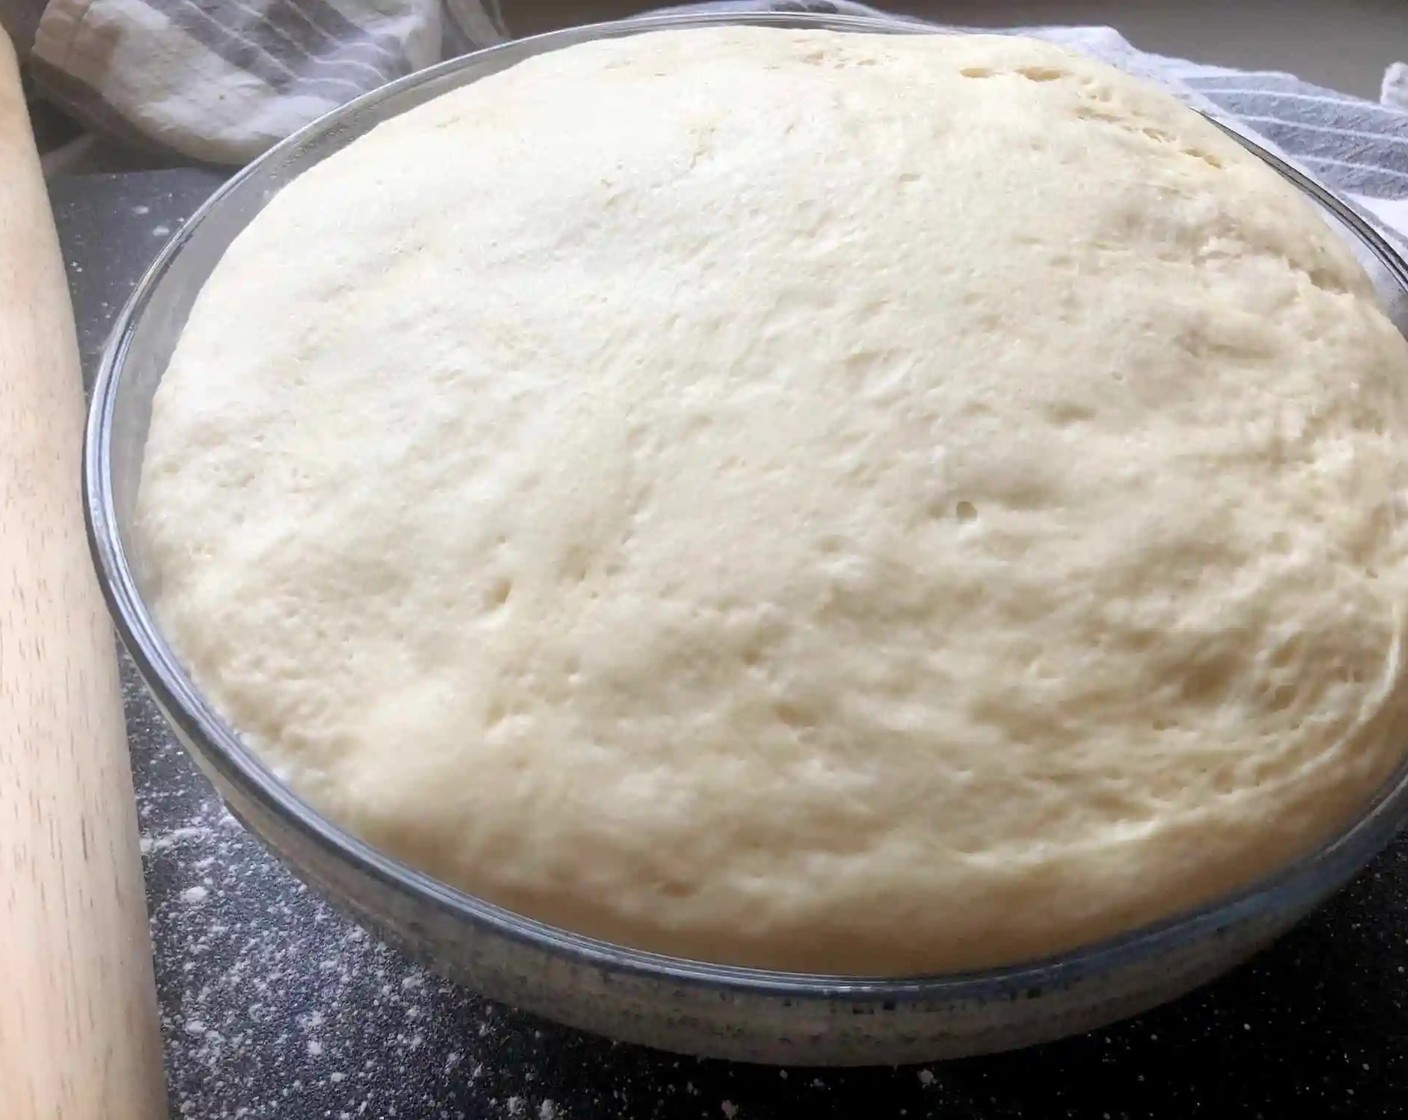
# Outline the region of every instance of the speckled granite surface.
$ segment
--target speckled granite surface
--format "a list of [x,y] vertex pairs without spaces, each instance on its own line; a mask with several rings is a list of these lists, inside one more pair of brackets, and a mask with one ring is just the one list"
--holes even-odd
[[[1278,1120],[1297,1107],[1320,1117],[1397,1117],[1408,1113],[1408,840],[1401,841],[1336,901],[1257,960],[1206,990],[1128,1024],[1019,1054],[926,1067],[839,1072],[738,1066],[663,1055],[570,1032],[456,990],[397,956],[314,899],[230,818],[166,731],[128,664],[124,663],[124,690],[137,786],[173,1114],[208,1119],[308,1120],[343,1117],[562,1120],[793,1120],[884,1120],[888,1118],[1188,1118],[1221,1113]],[[112,318],[162,243],[219,181],[198,171],[57,179],[52,192],[74,294],[87,377]]]

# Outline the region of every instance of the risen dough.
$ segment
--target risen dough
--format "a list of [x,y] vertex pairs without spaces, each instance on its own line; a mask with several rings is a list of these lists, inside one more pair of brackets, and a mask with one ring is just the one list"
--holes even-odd
[[1147,922],[1244,884],[1342,828],[1404,755],[1402,494],[1408,347],[1377,308],[1364,276],[1319,217],[1274,173],[1172,99],[1050,46],[1011,38],[847,35],[735,29],[638,36],[541,56],[386,123],[284,189],[235,242],[201,294],[156,400],[139,510],[161,621],[201,686],[286,780],[332,818],[431,874],[535,918],[636,946],[716,961],[838,972],[895,973],[973,967],[1046,954]]

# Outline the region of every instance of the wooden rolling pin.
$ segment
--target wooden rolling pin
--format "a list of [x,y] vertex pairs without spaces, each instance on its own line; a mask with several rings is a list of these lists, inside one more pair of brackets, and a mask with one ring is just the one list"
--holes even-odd
[[158,1025],[134,801],[112,636],[88,558],[80,503],[79,468],[83,405],[77,342],[62,261],[10,40],[0,31],[0,1113],[8,1120],[155,1120],[166,1117]]

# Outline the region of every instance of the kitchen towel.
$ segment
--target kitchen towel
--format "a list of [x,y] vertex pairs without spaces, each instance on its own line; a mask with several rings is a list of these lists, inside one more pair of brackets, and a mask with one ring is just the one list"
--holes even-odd
[[[21,29],[38,20],[30,62],[36,85],[90,128],[113,139],[168,149],[192,159],[225,164],[243,164],[296,128],[357,95],[444,57],[500,41],[509,34],[496,0],[0,0],[5,25]],[[1240,71],[1139,52],[1110,27],[1039,27],[1020,30],[1071,46],[1170,87],[1195,105],[1216,112],[1279,151],[1402,235],[1408,236],[1408,70],[1400,64],[1385,75],[1381,105],[1321,88],[1284,73]],[[672,11],[777,11],[874,16],[918,24],[847,0],[731,0]]]
[[19,36],[35,21],[33,8],[41,8],[28,57],[29,71],[39,91],[97,134],[134,147],[168,150],[192,160],[229,165],[244,164],[290,133],[346,101],[435,62],[507,39],[496,0],[0,0],[0,13]]

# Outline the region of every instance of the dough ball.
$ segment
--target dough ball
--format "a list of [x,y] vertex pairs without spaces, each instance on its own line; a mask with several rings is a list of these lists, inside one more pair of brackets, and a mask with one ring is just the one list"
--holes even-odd
[[202,689],[281,776],[331,819],[440,879],[537,919],[632,946],[711,961],[856,974],[943,972],[1040,957],[1135,927],[1244,886],[1343,829],[1404,757],[1404,344],[1352,256],[1293,187],[1186,107],[1116,71],[1039,42],[1006,37],[848,34],[731,28],[630,36],[541,55],[382,124],[286,187],[234,242],[201,293],[156,399],[138,512],[161,624]]

